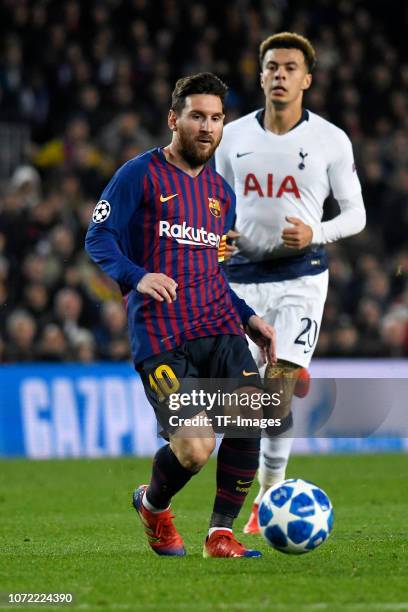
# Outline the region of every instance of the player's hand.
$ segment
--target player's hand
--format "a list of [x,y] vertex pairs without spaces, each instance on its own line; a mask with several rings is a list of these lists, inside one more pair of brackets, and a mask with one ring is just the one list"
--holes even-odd
[[299,249],[303,249],[311,243],[313,238],[313,231],[311,227],[298,218],[294,217],[289,217],[285,217],[287,222],[291,223],[294,227],[286,228],[284,229],[281,236],[285,246],[290,248]]
[[263,319],[256,315],[252,315],[249,319],[246,329],[247,334],[253,342],[257,344],[261,351],[262,358],[264,363],[268,362],[274,365],[277,361],[276,350],[276,336],[274,327],[266,323]]
[[238,249],[236,245],[236,240],[240,237],[240,233],[234,230],[230,230],[227,234],[227,240],[226,244],[224,257],[224,261],[228,261],[232,256],[232,255],[236,253]]
[[137,285],[136,290],[143,294],[149,295],[159,302],[167,301],[167,303],[171,303],[177,299],[176,289],[178,285],[173,279],[162,273],[147,273],[142,278]]

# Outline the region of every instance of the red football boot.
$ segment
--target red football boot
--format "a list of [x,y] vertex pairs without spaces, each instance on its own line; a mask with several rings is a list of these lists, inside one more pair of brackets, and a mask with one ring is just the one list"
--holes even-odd
[[186,553],[183,541],[172,522],[175,517],[169,509],[156,513],[151,512],[143,506],[142,500],[148,485],[141,485],[133,492],[133,505],[141,520],[150,546],[158,555],[169,556],[185,556]]
[[295,385],[294,391],[294,395],[300,398],[304,398],[308,394],[310,387],[311,381],[309,371],[305,368],[301,368]]
[[251,513],[247,522],[242,531],[247,534],[260,534],[260,529],[258,523],[258,512],[259,504],[253,503]]
[[247,549],[240,543],[236,540],[234,535],[230,530],[218,529],[209,536],[208,535],[204,544],[203,555],[204,558],[215,557],[215,558],[250,557],[261,557],[262,555],[260,551]]

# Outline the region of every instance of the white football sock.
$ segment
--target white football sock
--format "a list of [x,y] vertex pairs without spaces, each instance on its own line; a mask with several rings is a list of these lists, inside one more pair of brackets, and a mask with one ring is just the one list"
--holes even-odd
[[287,466],[293,441],[293,438],[287,437],[287,431],[285,435],[272,438],[266,437],[261,437],[260,463],[258,473],[258,478],[260,485],[259,493],[255,499],[255,503],[259,504],[267,489],[285,479]]

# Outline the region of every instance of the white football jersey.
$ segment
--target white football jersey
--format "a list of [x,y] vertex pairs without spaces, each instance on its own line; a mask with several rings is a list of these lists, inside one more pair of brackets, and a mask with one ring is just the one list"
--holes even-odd
[[354,162],[351,143],[344,131],[310,111],[305,111],[306,118],[290,131],[282,135],[278,135],[262,128],[257,116],[261,111],[255,111],[226,125],[221,143],[216,152],[216,169],[227,181],[235,191],[237,200],[236,215],[236,229],[252,244],[253,261],[278,257],[292,256],[300,252],[284,247],[281,235],[284,227],[293,227],[284,219],[288,216],[297,217],[312,227],[321,222],[324,202],[331,191],[337,200],[346,200],[360,193],[361,189]]

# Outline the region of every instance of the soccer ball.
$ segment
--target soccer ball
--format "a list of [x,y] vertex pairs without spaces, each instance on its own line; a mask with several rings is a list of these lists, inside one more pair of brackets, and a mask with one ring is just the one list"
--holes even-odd
[[322,544],[328,537],[333,527],[333,508],[330,500],[325,492],[313,483],[299,479],[288,479],[271,487],[264,495],[258,509],[258,520],[261,532],[267,543],[279,551],[292,554],[300,554],[309,552]]

